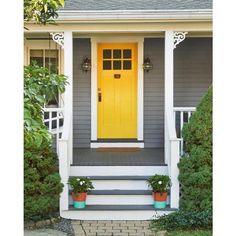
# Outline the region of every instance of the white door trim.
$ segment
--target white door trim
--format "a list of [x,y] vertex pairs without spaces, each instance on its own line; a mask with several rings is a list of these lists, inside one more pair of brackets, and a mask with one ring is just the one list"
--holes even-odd
[[137,94],[137,126],[138,124],[137,131],[137,137],[138,141],[143,140],[143,76],[144,78],[143,72],[143,68],[142,68],[144,52],[143,49],[144,40],[144,36],[127,36],[105,37],[107,36],[102,37],[91,37],[91,56],[92,60],[91,79],[91,140],[96,142],[97,138],[97,44],[100,43],[138,43],[138,53],[137,74],[138,78],[137,85],[138,83]]

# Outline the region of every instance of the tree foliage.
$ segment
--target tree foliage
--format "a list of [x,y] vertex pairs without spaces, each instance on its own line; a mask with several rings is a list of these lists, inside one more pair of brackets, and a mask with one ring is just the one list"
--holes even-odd
[[61,184],[60,179],[56,165],[56,155],[52,147],[52,137],[48,131],[42,120],[43,114],[42,106],[47,103],[46,96],[49,99],[57,93],[57,91],[62,92],[64,91],[66,83],[66,78],[64,75],[50,74],[47,68],[40,67],[35,63],[31,66],[25,66],[24,71],[24,206],[25,220],[32,219],[36,217],[43,217],[52,213],[57,209],[59,200],[59,194],[61,193],[63,185]]
[[180,160],[179,167],[180,171],[179,178],[183,191],[183,196],[180,201],[180,207],[185,210],[195,211],[210,210],[212,209],[212,87],[210,87],[207,93],[203,98],[196,111],[190,119],[190,122],[183,127],[183,137],[186,142],[186,148],[187,154]]
[[58,13],[57,12],[58,8],[63,7],[64,7],[64,0],[24,0],[24,20],[27,21],[35,21],[40,24],[46,25],[48,23],[54,23],[54,19],[58,17]]

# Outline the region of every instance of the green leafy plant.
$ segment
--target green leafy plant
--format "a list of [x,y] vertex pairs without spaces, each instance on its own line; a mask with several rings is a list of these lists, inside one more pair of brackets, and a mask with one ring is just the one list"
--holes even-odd
[[178,211],[167,215],[161,216],[156,216],[154,220],[152,220],[150,227],[154,232],[157,232],[161,230],[166,230],[170,231],[177,230],[185,230],[192,229],[190,230],[197,229],[211,229],[212,227],[212,212],[208,210],[204,210],[206,211],[197,212],[187,211]]
[[25,66],[24,71],[24,210],[25,220],[34,219],[38,219],[48,217],[58,209],[59,195],[62,191],[63,185],[61,181],[56,163],[57,161],[57,157],[52,147],[52,136],[48,131],[42,120],[43,114],[43,107],[47,102],[46,97],[52,97],[56,91],[63,92],[66,84],[66,78],[64,75],[50,74],[46,68],[40,67],[34,62],[33,65]]
[[68,184],[70,185],[72,189],[75,194],[87,192],[92,189],[94,189],[94,187],[91,180],[89,178],[85,177],[72,177],[70,178],[69,179]]
[[36,21],[37,23],[45,25],[45,24],[50,23],[54,23],[54,19],[58,17],[58,13],[57,12],[58,8],[63,7],[64,7],[64,0],[24,0],[24,20],[27,21]]
[[153,192],[157,192],[163,194],[161,193],[167,192],[168,188],[169,190],[170,184],[170,180],[169,176],[163,175],[159,175],[155,174],[157,175],[152,176],[147,180],[148,184],[153,190]]
[[182,196],[180,200],[180,207],[184,210],[195,211],[212,210],[212,87],[210,87],[207,93],[203,98],[197,108],[196,112],[192,115],[188,124],[184,125],[183,130],[183,137],[186,143],[186,148],[187,154],[181,158],[180,162],[178,166],[180,171],[179,178],[182,188]]

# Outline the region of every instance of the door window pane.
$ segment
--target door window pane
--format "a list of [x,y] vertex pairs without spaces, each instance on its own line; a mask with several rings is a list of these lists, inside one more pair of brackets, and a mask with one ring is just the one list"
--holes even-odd
[[113,58],[120,59],[121,57],[121,50],[120,49],[116,49],[114,50],[113,51]]
[[123,63],[123,69],[126,70],[130,70],[132,66],[131,60],[124,60]]
[[120,70],[121,68],[121,61],[119,60],[114,60],[113,63],[113,70]]
[[103,58],[106,59],[110,59],[111,57],[111,50],[107,49],[104,49],[103,52]]
[[30,63],[31,65],[33,61],[36,61],[39,66],[43,67],[44,62],[43,61],[43,50],[30,50]]
[[111,61],[103,61],[103,70],[111,70]]
[[124,49],[123,52],[123,58],[127,58],[128,59],[132,57],[132,53],[131,49]]

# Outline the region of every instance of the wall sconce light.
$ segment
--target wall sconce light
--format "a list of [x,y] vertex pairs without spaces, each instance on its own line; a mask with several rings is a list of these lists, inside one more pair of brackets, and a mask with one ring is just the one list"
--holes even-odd
[[84,72],[87,72],[91,70],[91,59],[90,59],[87,57],[84,59],[83,60],[81,67]]
[[143,68],[145,72],[149,72],[149,69],[150,71],[153,67],[153,66],[151,62],[149,57],[148,57],[144,59]]

